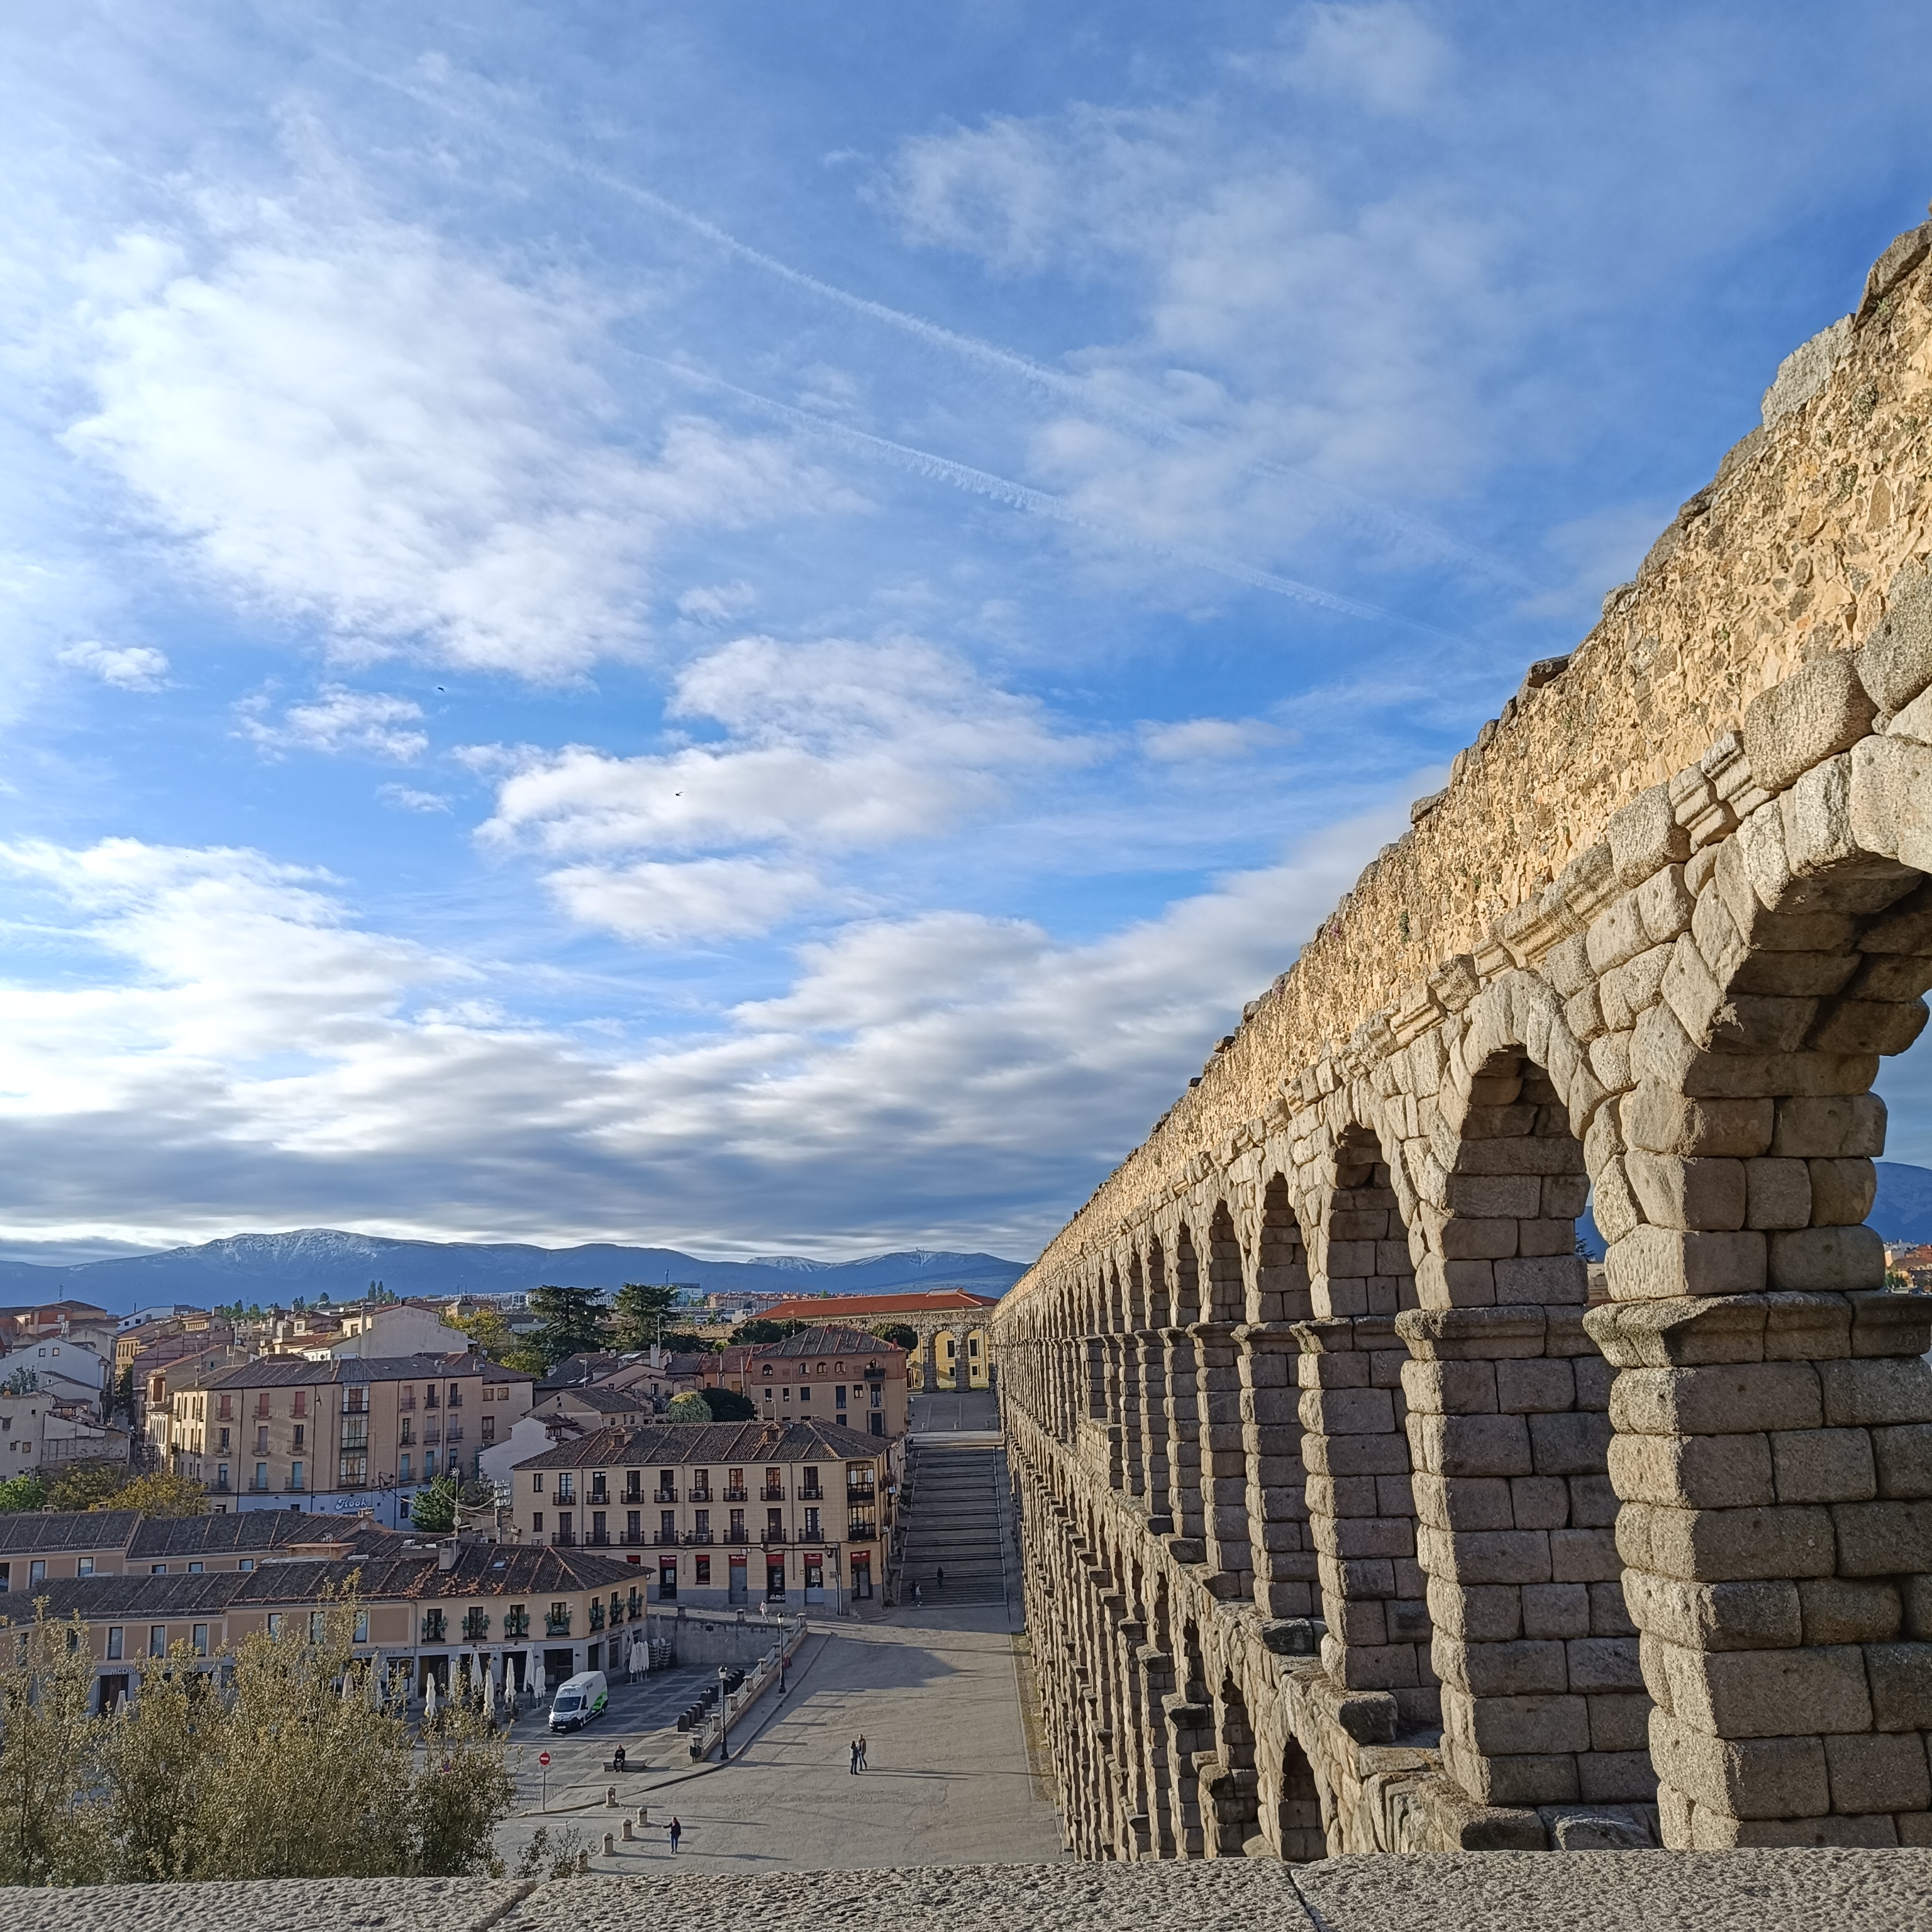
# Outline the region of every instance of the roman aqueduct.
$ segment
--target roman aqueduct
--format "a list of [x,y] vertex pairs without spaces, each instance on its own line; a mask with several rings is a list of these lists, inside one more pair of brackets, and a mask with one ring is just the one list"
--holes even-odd
[[[1069,1842],[1080,1855],[1123,1860],[1483,1847],[1932,1844],[1932,1297],[1888,1293],[1868,1212],[1886,1126],[1874,1076],[1919,1034],[1932,973],[1932,224],[1898,238],[1874,268],[1857,310],[1787,358],[1754,428],[1681,512],[1572,656],[1540,664],[1205,1068],[1002,1303],[994,1326],[1036,1676]],[[1574,1237],[1588,1190],[1610,1250],[1596,1299]]]

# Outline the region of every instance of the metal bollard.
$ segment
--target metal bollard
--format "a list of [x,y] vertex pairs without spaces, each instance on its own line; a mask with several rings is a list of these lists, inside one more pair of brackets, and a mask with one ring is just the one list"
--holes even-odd
[[608,1858],[614,1856],[616,1849],[614,1834],[607,1832],[602,1834],[602,1855]]

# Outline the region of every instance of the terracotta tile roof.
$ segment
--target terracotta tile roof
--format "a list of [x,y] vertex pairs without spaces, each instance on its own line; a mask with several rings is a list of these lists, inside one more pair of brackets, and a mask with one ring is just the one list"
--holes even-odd
[[906,1352],[896,1345],[859,1329],[844,1326],[821,1325],[804,1330],[774,1342],[758,1345],[751,1352],[758,1361],[828,1355],[886,1357],[903,1357]]
[[88,1550],[124,1548],[141,1520],[139,1511],[22,1511],[0,1514],[0,1556]]
[[860,1320],[868,1323],[883,1321],[896,1315],[970,1312],[992,1309],[998,1305],[997,1299],[956,1288],[843,1297],[796,1297],[761,1310],[762,1318],[777,1320],[799,1319],[816,1322],[832,1318]]
[[226,1571],[160,1576],[137,1574],[50,1580],[0,1608],[17,1622],[32,1617],[34,1603],[44,1600],[50,1620],[79,1614],[89,1621],[181,1619],[250,1606],[311,1605],[326,1596],[352,1593],[364,1604],[398,1601],[452,1601],[640,1587],[641,1570],[616,1558],[544,1546],[479,1544],[462,1546],[454,1568],[442,1570],[434,1546],[404,1547],[395,1555],[271,1562],[249,1572]]
[[448,1378],[479,1375],[487,1382],[532,1381],[529,1372],[506,1367],[472,1353],[314,1360],[302,1357],[264,1358],[213,1372],[200,1385],[205,1388],[262,1388]]
[[574,1442],[560,1444],[514,1466],[519,1470],[681,1465],[728,1466],[874,1459],[886,1452],[886,1441],[829,1423],[806,1421],[779,1424],[753,1422],[658,1425],[600,1429]]

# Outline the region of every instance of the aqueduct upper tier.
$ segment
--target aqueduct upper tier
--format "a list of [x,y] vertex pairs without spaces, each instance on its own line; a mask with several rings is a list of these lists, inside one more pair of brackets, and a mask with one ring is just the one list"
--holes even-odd
[[[1048,1248],[995,1318],[1005,1421],[1022,1513],[1027,1604],[1070,1844],[1086,1856],[1132,1858],[1494,1846],[1932,1845],[1932,1298],[1888,1293],[1869,1211],[1886,1125],[1874,1078],[1922,1029],[1932,974],[1932,224],[1886,251],[1853,313],[1786,358],[1754,428],[1682,509],[1572,656],[1533,666],[1521,688],[1156,1127]],[[1575,1224],[1589,1195],[1608,1249],[1605,1297],[1592,1303]]]

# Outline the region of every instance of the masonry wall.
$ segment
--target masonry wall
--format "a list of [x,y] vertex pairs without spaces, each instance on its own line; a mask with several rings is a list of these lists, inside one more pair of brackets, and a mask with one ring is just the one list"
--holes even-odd
[[[1885,1125],[1873,1079],[1922,1030],[1932,973],[1932,488],[1931,226],[1901,237],[1874,268],[1857,310],[1786,360],[1754,429],[1682,512],[1574,655],[1534,667],[1522,688],[1172,1108],[1004,1300],[995,1320],[1029,1606],[1070,1843],[1084,1856],[1128,1858],[1514,1846],[1932,1844],[1932,1297],[1888,1294],[1868,1211]],[[1589,1196],[1610,1249],[1596,1300],[1575,1248],[1575,1220]]]

